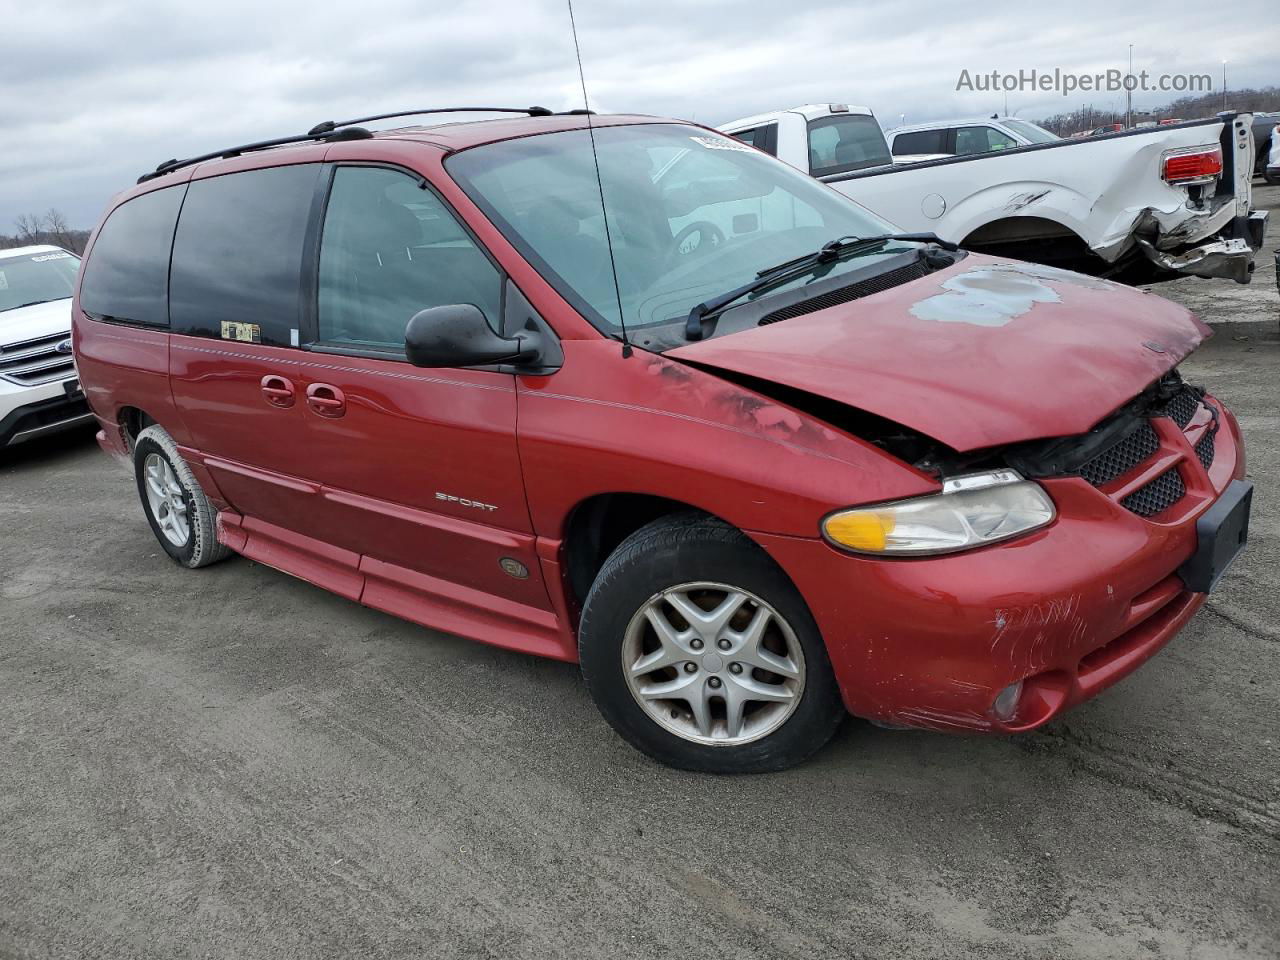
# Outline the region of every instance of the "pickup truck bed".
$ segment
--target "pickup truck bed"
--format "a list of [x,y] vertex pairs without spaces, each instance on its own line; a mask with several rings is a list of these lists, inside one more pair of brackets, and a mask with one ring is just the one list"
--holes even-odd
[[[1131,282],[1146,282],[1187,274],[1248,282],[1265,230],[1266,214],[1251,211],[1251,179],[1255,160],[1248,113],[1087,138],[1029,145],[995,152],[871,167],[818,177],[907,232],[930,231],[970,249],[1060,266]],[[777,116],[776,154],[807,172],[808,151],[802,143],[820,108],[812,106],[749,119],[757,131],[768,116]],[[1220,147],[1222,174],[1204,183],[1176,184],[1162,178],[1167,155]],[[721,126],[725,133],[737,134],[745,120]],[[841,114],[864,109],[839,107]]]

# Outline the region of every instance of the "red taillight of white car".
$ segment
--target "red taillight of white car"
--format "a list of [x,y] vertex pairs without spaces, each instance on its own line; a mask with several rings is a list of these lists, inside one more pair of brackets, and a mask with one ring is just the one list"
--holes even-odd
[[1214,146],[1210,148],[1196,147],[1167,153],[1164,157],[1162,175],[1164,180],[1172,185],[1185,185],[1207,183],[1219,178],[1223,171],[1223,158],[1220,146]]

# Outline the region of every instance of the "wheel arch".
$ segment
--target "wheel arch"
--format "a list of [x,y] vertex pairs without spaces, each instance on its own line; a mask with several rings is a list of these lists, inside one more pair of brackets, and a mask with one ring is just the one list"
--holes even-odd
[[[1046,216],[1001,216],[974,227],[960,243],[964,248],[992,255],[1035,260],[1070,266],[1085,266],[1091,261],[1102,263],[1076,229],[1061,220]],[[1028,257],[1028,247],[1035,252],[1034,256]]]
[[657,495],[633,492],[611,492],[592,495],[576,504],[567,516],[561,550],[565,587],[572,605],[580,609],[596,576],[610,554],[630,535],[647,524],[662,517],[687,512],[695,512],[714,515],[692,504]]
[[[571,608],[579,611],[597,575],[610,555],[628,536],[650,523],[663,517],[681,514],[699,514],[737,530],[754,543],[751,533],[723,516],[695,504],[655,494],[619,491],[595,494],[580,501],[567,516],[560,553],[564,589]],[[790,581],[790,574],[761,545],[755,544]]]
[[116,418],[128,451],[132,452],[136,439],[143,429],[159,422],[144,410],[139,407],[126,405],[118,409]]

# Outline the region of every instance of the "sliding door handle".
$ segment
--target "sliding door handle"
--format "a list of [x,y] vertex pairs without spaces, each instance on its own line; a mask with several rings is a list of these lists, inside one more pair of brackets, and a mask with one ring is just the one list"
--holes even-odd
[[322,383],[312,383],[306,390],[307,405],[316,414],[323,417],[336,419],[342,417],[346,411],[346,401],[345,396],[341,390],[331,385]]
[[263,377],[260,382],[260,388],[266,402],[273,407],[282,408],[291,408],[295,402],[295,389],[293,384],[285,378],[277,375],[268,375]]

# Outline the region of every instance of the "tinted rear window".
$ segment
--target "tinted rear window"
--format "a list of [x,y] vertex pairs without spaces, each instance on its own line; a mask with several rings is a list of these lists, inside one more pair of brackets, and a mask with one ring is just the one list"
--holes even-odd
[[948,152],[946,148],[946,130],[927,130],[900,134],[896,136],[893,142],[892,151],[895,156],[919,155],[924,154],[944,154]]
[[80,299],[81,308],[92,315],[163,327],[168,323],[166,300],[170,250],[185,184],[141,195],[122,204],[111,213],[99,232],[85,267]]
[[810,175],[818,177],[890,164],[892,160],[885,139],[877,121],[872,116],[847,114],[820,118],[809,123]]
[[253,339],[268,344],[291,346],[300,325],[305,233],[320,167],[317,163],[248,171],[191,182],[174,241],[171,281],[170,306],[173,332],[202,336],[248,339],[243,329],[253,329]]

